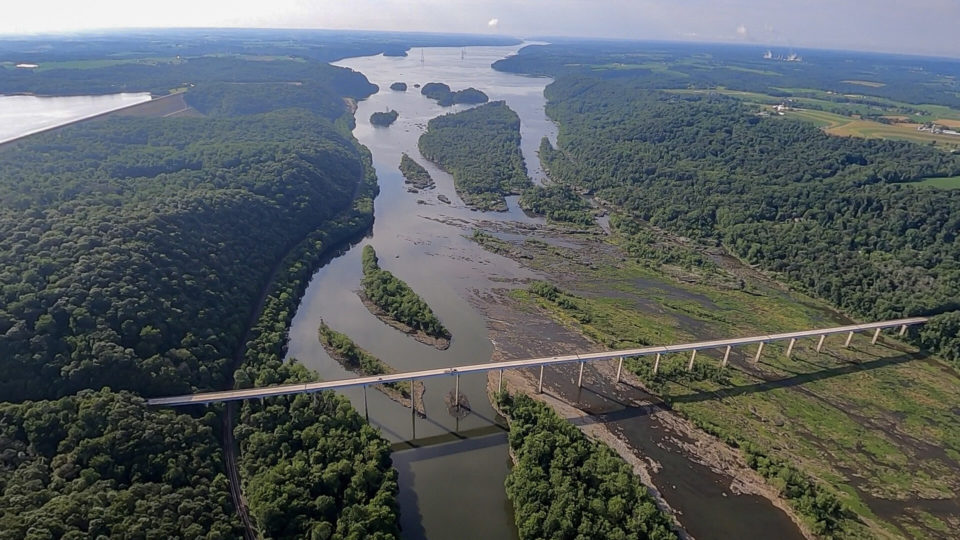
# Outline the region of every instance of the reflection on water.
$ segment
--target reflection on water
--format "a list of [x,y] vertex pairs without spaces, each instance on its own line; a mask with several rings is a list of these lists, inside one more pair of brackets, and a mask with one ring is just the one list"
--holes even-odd
[[150,93],[121,93],[107,95],[52,97],[43,97],[24,95],[0,95],[0,143],[89,117],[150,100]]
[[[289,330],[288,353],[329,380],[354,376],[328,357],[317,339],[320,318],[398,370],[405,371],[488,362],[492,352],[483,316],[466,300],[475,290],[502,285],[502,279],[533,277],[513,261],[487,252],[465,237],[471,233],[461,225],[469,220],[500,220],[542,223],[542,219],[525,215],[511,196],[508,213],[480,213],[465,207],[455,191],[451,177],[422,158],[416,144],[429,119],[467,106],[441,107],[423,96],[412,85],[443,81],[456,90],[471,86],[486,92],[491,100],[504,100],[521,118],[522,148],[530,175],[539,181],[544,178],[536,152],[543,135],[555,140],[556,128],[545,116],[543,89],[551,80],[494,72],[489,65],[520,47],[468,47],[461,58],[461,48],[427,48],[410,51],[407,57],[376,56],[346,59],[336,64],[360,71],[381,90],[357,105],[355,136],[371,150],[381,190],[375,205],[373,236],[338,257],[315,273]],[[396,446],[394,460],[400,474],[402,523],[405,538],[516,538],[516,532],[503,487],[508,468],[505,433],[486,397],[486,375],[461,375],[460,392],[469,400],[471,412],[463,418],[449,412],[444,398],[456,385],[454,377],[424,380],[427,418],[419,418],[372,388],[365,392],[358,388],[343,392],[361,412],[368,410],[370,419]],[[453,335],[450,349],[443,351],[422,344],[380,322],[362,304],[356,292],[360,287],[362,246],[368,242],[376,248],[382,266],[404,280],[426,300]],[[403,151],[425,166],[437,182],[436,189],[408,193],[398,167]],[[397,110],[400,118],[388,128],[373,127],[368,120],[373,111]],[[410,86],[407,92],[391,91],[389,85],[400,80]]]

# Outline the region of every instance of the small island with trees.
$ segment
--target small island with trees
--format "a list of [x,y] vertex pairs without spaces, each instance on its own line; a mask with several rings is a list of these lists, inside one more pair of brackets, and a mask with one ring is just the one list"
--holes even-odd
[[399,115],[399,113],[395,110],[392,110],[384,112],[376,112],[371,115],[370,121],[374,126],[387,127],[396,121]]
[[[329,356],[345,368],[365,376],[385,375],[395,373],[395,369],[385,363],[380,359],[355,344],[347,335],[331,329],[322,319],[318,331],[320,342]],[[411,381],[402,381],[378,385],[375,387],[394,401],[406,407],[411,407]],[[425,417],[423,397],[425,390],[424,383],[417,381],[413,389],[416,399],[416,409],[418,414]]]
[[435,183],[427,170],[421,165],[413,159],[407,153],[403,153],[400,162],[399,168],[405,179],[405,183],[409,184],[418,189],[430,189],[434,187]]
[[368,244],[362,251],[362,265],[363,269],[362,290],[359,294],[365,306],[382,321],[411,336],[416,340],[442,350],[449,348],[451,335],[425,302],[403,281],[396,277],[390,272],[381,268],[374,248]]
[[475,88],[471,87],[457,91],[452,91],[448,85],[443,83],[432,82],[424,85],[421,90],[421,93],[428,98],[436,100],[441,106],[451,106],[455,104],[477,104],[486,103],[489,99],[485,93]]
[[518,115],[502,101],[496,101],[470,109],[433,118],[428,123],[426,132],[420,137],[418,145],[422,155],[452,175],[457,192],[467,205],[480,210],[507,211],[505,196],[518,194],[532,185],[528,177],[520,147],[520,121]]
[[390,85],[389,89],[396,91],[406,91],[408,87],[406,83],[404,82],[395,82]]

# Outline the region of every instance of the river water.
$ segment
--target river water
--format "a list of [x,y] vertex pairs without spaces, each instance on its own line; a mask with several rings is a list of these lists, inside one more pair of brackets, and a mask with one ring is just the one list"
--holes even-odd
[[151,100],[151,94],[145,93],[124,93],[104,95],[48,97],[25,95],[0,95],[0,144],[14,139],[139,103]]
[[[374,56],[346,59],[336,64],[364,73],[381,91],[358,104],[355,137],[371,150],[381,190],[376,202],[373,235],[320,269],[313,277],[290,328],[288,353],[329,380],[353,376],[325,354],[316,334],[321,319],[400,371],[488,362],[493,351],[483,317],[466,299],[473,290],[490,288],[505,280],[535,277],[509,259],[490,254],[465,237],[470,232],[455,224],[468,220],[485,219],[542,223],[520,211],[512,197],[507,213],[479,213],[466,208],[454,190],[452,178],[421,158],[416,144],[429,119],[465,106],[442,107],[421,95],[413,85],[442,81],[457,90],[471,86],[486,92],[491,100],[504,100],[521,118],[522,147],[531,177],[540,182],[544,176],[535,153],[543,136],[556,137],[556,127],[545,117],[543,89],[551,80],[494,72],[489,65],[520,48],[516,47],[425,48],[413,48],[407,57]],[[371,422],[381,428],[385,436],[398,443],[415,440],[393,454],[400,475],[402,524],[405,538],[517,538],[513,518],[503,490],[508,467],[505,432],[486,398],[486,376],[462,376],[459,390],[469,399],[471,414],[462,419],[449,414],[445,399],[454,386],[454,378],[425,380],[427,419],[413,419],[410,409],[401,407],[373,389],[366,396]],[[420,343],[382,323],[363,306],[356,293],[360,287],[362,246],[368,243],[376,248],[382,266],[407,282],[429,304],[453,335],[450,348],[442,352]],[[410,155],[428,169],[438,185],[434,189],[409,194],[398,168],[402,151]],[[400,118],[388,128],[373,127],[368,120],[372,112],[397,109]],[[344,392],[361,412],[365,410],[363,391]],[[409,85],[406,92],[391,91],[388,85],[401,80]],[[452,204],[441,203],[439,195],[447,196]]]
[[[480,213],[466,208],[454,190],[452,178],[421,157],[416,144],[429,119],[465,106],[442,107],[421,95],[415,84],[443,82],[458,90],[471,86],[486,92],[492,100],[504,100],[521,118],[522,149],[531,178],[539,184],[544,178],[536,153],[543,135],[555,141],[556,127],[545,115],[543,89],[552,80],[497,72],[490,67],[493,62],[515,52],[521,47],[413,48],[407,57],[372,56],[346,59],[335,64],[361,72],[381,90],[357,105],[355,137],[371,150],[381,190],[375,205],[375,221],[371,236],[341,254],[315,273],[289,330],[288,354],[328,380],[355,377],[330,358],[321,347],[317,333],[321,319],[400,371],[405,371],[488,362],[493,350],[483,316],[466,300],[479,291],[502,286],[507,282],[538,277],[509,259],[487,252],[468,239],[470,222],[479,220],[542,223],[518,210],[515,198],[508,199],[509,213]],[[503,488],[509,465],[504,428],[486,398],[486,375],[460,377],[460,392],[469,399],[471,414],[461,419],[449,413],[445,397],[454,389],[453,377],[424,380],[427,418],[418,418],[374,389],[343,392],[395,444],[394,463],[399,473],[401,517],[404,538],[517,539],[512,511]],[[727,496],[713,487],[724,480],[707,476],[705,469],[680,456],[666,462],[659,476],[691,487],[666,499],[692,519],[702,513],[711,525],[697,528],[698,538],[720,538],[743,535],[743,520],[770,517],[768,525],[746,530],[791,539],[798,535],[786,517],[766,501]],[[382,323],[363,306],[356,292],[360,287],[362,246],[374,245],[383,267],[407,282],[429,304],[453,335],[450,349],[442,351],[419,343]],[[409,193],[397,167],[404,151],[427,168],[437,183],[436,189]],[[389,128],[373,127],[368,120],[373,111],[397,110],[400,118]],[[615,426],[632,439],[631,425],[648,430],[648,422]],[[407,92],[391,91],[388,85],[399,80],[408,84]],[[450,205],[440,201],[439,195],[449,197]]]

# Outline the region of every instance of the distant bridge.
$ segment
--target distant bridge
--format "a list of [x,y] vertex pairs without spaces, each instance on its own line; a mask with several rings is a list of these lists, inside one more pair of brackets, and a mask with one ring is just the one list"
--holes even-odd
[[580,363],[578,385],[582,387],[583,369],[587,362],[607,360],[617,360],[616,382],[620,382],[624,358],[655,356],[653,371],[657,372],[663,354],[691,352],[687,368],[692,371],[698,351],[724,349],[721,365],[726,367],[732,348],[754,344],[758,345],[753,361],[759,361],[766,343],[790,340],[785,354],[790,357],[799,338],[819,338],[815,350],[819,353],[822,349],[827,335],[846,334],[844,347],[848,347],[855,333],[873,331],[871,343],[875,345],[883,329],[899,328],[899,335],[903,336],[909,326],[923,324],[929,320],[925,316],[894,320],[786,333],[662,346],[655,346],[635,349],[487,363],[339,380],[211,392],[147,399],[148,405],[173,407],[318,392],[354,387],[360,387],[405,381],[415,381],[428,378],[450,376],[456,377],[456,395],[454,403],[459,403],[459,375],[464,374],[479,373],[500,370],[499,388],[502,388],[503,370],[540,367],[538,392],[542,392],[544,367],[551,365]]

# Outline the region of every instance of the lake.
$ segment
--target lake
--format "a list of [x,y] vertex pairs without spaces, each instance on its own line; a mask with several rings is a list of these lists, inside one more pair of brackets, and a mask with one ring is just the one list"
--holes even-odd
[[46,97],[26,95],[0,95],[0,144],[28,135],[87,118],[147,101],[151,100],[151,95],[147,92],[84,96]]

